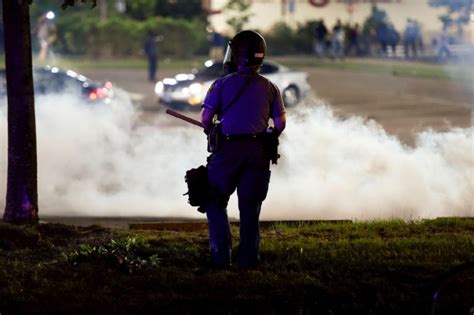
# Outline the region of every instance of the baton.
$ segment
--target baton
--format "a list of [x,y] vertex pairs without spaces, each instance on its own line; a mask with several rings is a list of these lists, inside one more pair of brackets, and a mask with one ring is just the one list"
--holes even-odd
[[202,128],[204,128],[203,124],[199,121],[189,117],[181,114],[175,111],[168,109],[166,109],[166,113],[170,115],[175,117],[192,124]]

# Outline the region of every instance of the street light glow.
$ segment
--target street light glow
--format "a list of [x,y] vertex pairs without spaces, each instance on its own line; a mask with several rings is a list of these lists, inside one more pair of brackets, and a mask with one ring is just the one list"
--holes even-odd
[[55,18],[55,16],[54,12],[50,11],[46,14],[46,18],[51,20]]

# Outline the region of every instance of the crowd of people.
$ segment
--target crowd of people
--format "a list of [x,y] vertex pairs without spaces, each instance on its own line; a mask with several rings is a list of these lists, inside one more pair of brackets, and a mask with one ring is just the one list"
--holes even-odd
[[[407,19],[407,23],[403,32],[398,32],[391,23],[378,21],[369,21],[362,29],[358,23],[350,24],[343,24],[339,18],[332,28],[326,26],[324,20],[320,19],[315,24],[313,31],[313,50],[316,56],[320,57],[341,58],[348,56],[402,56],[408,59],[414,58],[418,58],[420,52],[423,51],[423,43],[420,23],[412,19]],[[403,46],[403,49],[396,48]]]

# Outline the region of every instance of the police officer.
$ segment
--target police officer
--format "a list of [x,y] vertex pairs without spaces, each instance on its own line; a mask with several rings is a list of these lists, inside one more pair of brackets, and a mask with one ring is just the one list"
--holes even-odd
[[214,268],[228,267],[231,262],[231,232],[226,208],[231,194],[237,190],[240,219],[240,241],[238,253],[239,268],[247,269],[255,267],[259,259],[259,218],[262,202],[266,198],[270,176],[270,159],[264,148],[264,134],[269,131],[269,119],[273,120],[273,131],[277,137],[284,129],[286,120],[285,110],[280,92],[272,82],[258,74],[265,56],[266,46],[264,38],[257,32],[247,30],[239,33],[229,42],[224,60],[224,69],[227,74],[214,82],[207,94],[202,106],[201,120],[206,130],[209,130],[216,116],[220,118],[221,130],[224,139],[221,147],[209,157],[207,166],[210,191],[209,200],[205,207],[208,221],[211,262]]

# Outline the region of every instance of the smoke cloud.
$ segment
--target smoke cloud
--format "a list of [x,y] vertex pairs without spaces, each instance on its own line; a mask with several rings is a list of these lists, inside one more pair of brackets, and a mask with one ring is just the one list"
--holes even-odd
[[[389,135],[375,122],[356,117],[343,120],[335,116],[329,107],[312,100],[306,105],[288,112],[288,124],[281,141],[281,158],[277,166],[272,166],[272,176],[269,193],[262,210],[262,219],[376,219],[393,218],[412,219],[445,216],[473,216],[474,175],[473,128],[453,129],[446,133],[426,132],[419,134],[415,147],[404,146],[396,137]],[[207,156],[204,134],[197,127],[178,122],[169,123],[173,118],[159,113],[153,123],[140,122],[137,112],[129,100],[124,97],[110,105],[96,106],[82,104],[66,95],[37,98],[38,171],[40,215],[195,217],[204,217],[186,203],[184,176],[186,170],[204,163]],[[5,196],[6,171],[7,129],[6,106],[0,106],[0,196]],[[234,195],[228,208],[230,216],[239,217]],[[4,209],[4,197],[1,197],[0,208]]]
[[307,219],[319,218],[330,219],[366,219],[401,218],[405,219],[428,218],[443,216],[473,216],[474,164],[472,128],[466,129],[454,129],[446,133],[438,133],[427,131],[418,135],[416,144],[413,148],[403,145],[396,137],[386,134],[382,127],[373,121],[367,121],[357,116],[343,121],[335,117],[329,107],[319,107],[302,109],[290,116],[288,128],[282,146],[282,162],[280,167],[275,169],[274,181],[279,187],[272,191],[269,200],[273,205],[284,204],[284,210],[275,214],[279,217],[289,218],[293,215]]

